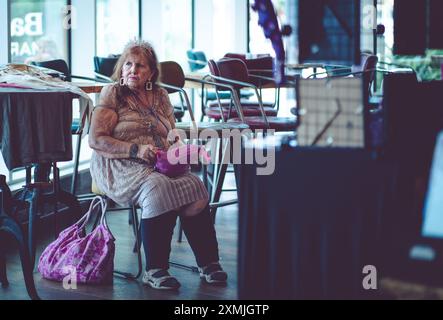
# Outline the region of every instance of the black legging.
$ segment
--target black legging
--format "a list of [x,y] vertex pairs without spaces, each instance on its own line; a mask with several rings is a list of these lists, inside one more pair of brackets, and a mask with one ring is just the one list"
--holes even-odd
[[[174,228],[176,223],[177,213],[174,211],[166,213],[154,218],[147,219],[143,219],[141,223],[141,232],[146,260],[146,270],[155,269],[168,269],[169,265],[169,257],[171,249],[171,242]],[[197,264],[200,268],[210,263],[219,261],[218,246],[214,225],[210,216],[209,205],[204,210],[197,215],[192,217],[181,217],[182,227],[196,258]]]

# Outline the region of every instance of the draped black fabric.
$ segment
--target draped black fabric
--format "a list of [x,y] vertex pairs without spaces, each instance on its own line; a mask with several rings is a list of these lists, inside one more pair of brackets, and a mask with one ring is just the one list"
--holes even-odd
[[311,299],[366,298],[375,293],[363,289],[363,268],[367,265],[379,266],[381,212],[383,211],[385,190],[389,185],[390,176],[388,165],[382,161],[374,159],[371,153],[363,150],[304,148],[289,148],[276,152],[275,174],[268,176],[256,176],[256,165],[238,166],[239,188],[239,262],[238,269],[239,299]]
[[71,132],[72,114],[72,99],[76,96],[70,92],[58,91],[45,91],[6,89],[0,89],[0,127],[1,149],[8,170],[36,163],[67,161],[72,160],[72,136]]
[[420,272],[415,266],[410,267],[409,254],[412,245],[425,242],[422,237],[421,232],[424,202],[429,182],[429,175],[438,133],[443,129],[443,81],[418,82],[415,74],[391,74],[384,77],[384,90],[383,106],[385,115],[386,135],[386,156],[394,165],[395,178],[392,184],[390,207],[384,214],[385,243],[390,244],[391,249],[387,251],[383,260],[387,262],[390,274],[404,278],[418,280],[423,280],[417,278],[428,278],[435,282],[438,277],[432,277],[437,274],[441,279],[441,265],[433,265],[434,272]]

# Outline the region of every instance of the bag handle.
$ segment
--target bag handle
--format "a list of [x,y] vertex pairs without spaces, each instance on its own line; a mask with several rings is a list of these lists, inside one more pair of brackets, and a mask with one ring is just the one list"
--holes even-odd
[[103,198],[99,196],[96,196],[91,202],[89,209],[83,217],[76,223],[79,227],[81,229],[85,227],[91,215],[94,211],[97,206],[101,205],[102,211],[102,219],[106,209],[107,205]]
[[106,218],[107,201],[102,197],[100,196],[96,196],[91,202],[90,207],[88,211],[77,223],[79,225],[81,222],[80,229],[83,229],[86,225],[86,224],[89,220],[90,216],[94,211],[96,207],[100,206],[102,211],[101,213],[100,224],[98,225],[103,225],[105,229],[107,229],[113,239],[115,240],[115,238],[109,228]]
[[107,203],[108,202],[104,201],[102,203],[102,213],[100,221],[100,224],[104,226],[109,232],[110,230],[107,223],[106,216]]
[[[197,154],[198,160],[202,163],[206,165],[211,164],[211,157],[205,147],[191,144],[187,144],[174,148],[175,155],[177,156],[177,152],[179,152],[178,155],[180,157],[184,156],[188,159],[192,152],[192,147],[196,148],[194,149]],[[169,151],[157,150],[156,155],[157,159],[162,156],[166,156]],[[185,148],[185,154],[179,149],[184,148]]]

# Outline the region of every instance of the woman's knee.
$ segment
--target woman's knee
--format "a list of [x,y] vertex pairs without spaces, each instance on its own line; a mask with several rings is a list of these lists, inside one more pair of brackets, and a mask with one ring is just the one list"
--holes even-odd
[[202,212],[206,207],[208,204],[208,199],[202,199],[204,200],[199,200],[186,206],[182,211],[182,216],[186,217],[190,217],[195,216]]

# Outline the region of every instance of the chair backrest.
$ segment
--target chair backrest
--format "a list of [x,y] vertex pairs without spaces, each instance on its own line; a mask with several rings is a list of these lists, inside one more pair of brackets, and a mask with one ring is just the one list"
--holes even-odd
[[207,63],[208,62],[205,54],[203,51],[193,50],[188,50],[187,53],[188,60],[190,69],[192,72],[200,70],[205,68]]
[[115,66],[119,58],[120,57],[101,57],[95,56],[94,59],[94,71],[99,74],[110,78],[112,75],[114,71]]
[[52,60],[36,62],[31,62],[31,65],[35,65],[36,66],[50,69],[55,70],[64,74],[65,78],[64,80],[69,81],[71,81],[71,74],[69,70],[69,68],[65,60],[59,59],[55,59],[57,60]]
[[[251,73],[250,70],[273,70],[273,58],[269,55],[262,54],[254,58],[246,58],[246,55],[242,54],[234,53],[228,53],[224,55],[224,58],[240,59],[241,60],[245,63],[249,72]],[[267,73],[267,76],[272,76],[272,74]]]
[[[215,62],[216,67],[217,67],[218,73],[220,77],[243,82],[249,82],[249,75],[248,70],[246,65],[243,61],[239,59],[225,58]],[[233,85],[235,89],[239,89],[243,86],[237,85]],[[212,73],[212,69],[211,72]]]
[[[183,88],[185,83],[185,75],[181,66],[177,62],[171,61],[164,61],[159,63],[160,73],[159,81],[162,83],[179,88]],[[178,91],[171,88],[165,88],[169,93],[173,93]]]
[[209,69],[211,74],[215,76],[220,76],[220,72],[216,63],[214,60],[210,59],[208,62]]
[[363,71],[367,71],[364,75],[365,83],[369,86],[372,84],[375,78],[376,74],[376,69],[378,61],[378,57],[375,55],[362,55],[362,61]]
[[[231,53],[226,53],[224,58],[238,59],[242,60],[245,64],[247,68],[250,75],[254,75],[267,77],[272,78],[274,75],[273,69],[274,67],[274,59],[269,55],[262,54],[257,56],[258,57],[247,59],[245,54]],[[265,80],[252,77],[249,80],[249,82],[259,87],[267,83],[274,82],[270,80]]]
[[231,58],[240,59],[244,61],[246,61],[246,56],[245,54],[233,53],[226,53],[224,56],[224,58]]
[[367,70],[374,69],[376,66],[378,62],[378,58],[376,55],[368,54],[362,54],[362,62],[361,64],[363,68],[363,70]]
[[167,85],[162,88],[166,89],[169,94],[178,92],[182,100],[182,104],[184,107],[184,101],[186,102],[186,106],[191,118],[192,122],[196,122],[195,121],[193,110],[190,100],[185,90],[183,89],[185,84],[185,75],[181,66],[177,62],[171,61],[164,61],[159,63],[160,76],[159,77],[160,86]]
[[[248,68],[248,70],[273,70],[273,66],[274,62],[272,57],[268,56],[269,57],[260,57],[252,59],[248,59],[246,60],[246,64]],[[268,76],[270,76],[269,73]]]

